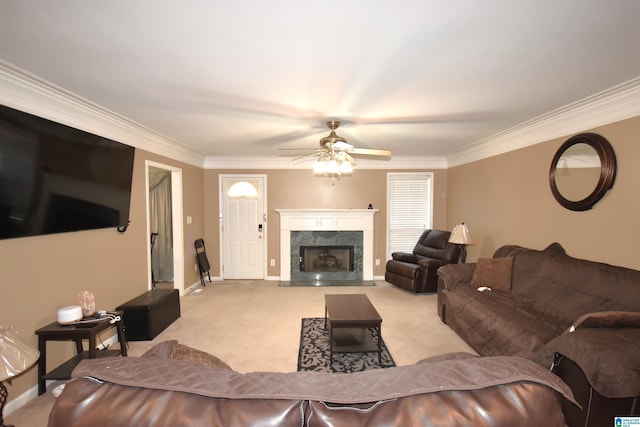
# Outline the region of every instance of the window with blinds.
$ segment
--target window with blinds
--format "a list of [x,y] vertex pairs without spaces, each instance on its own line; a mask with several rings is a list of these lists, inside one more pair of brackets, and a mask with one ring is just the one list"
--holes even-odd
[[432,227],[433,173],[416,173],[387,173],[387,180],[388,225],[387,234],[387,259],[391,259],[391,252],[411,252],[421,234],[424,230]]

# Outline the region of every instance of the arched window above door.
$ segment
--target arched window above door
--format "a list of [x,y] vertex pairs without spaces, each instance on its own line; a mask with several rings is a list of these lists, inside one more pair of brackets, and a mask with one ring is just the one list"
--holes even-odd
[[231,198],[257,198],[258,194],[257,189],[250,183],[245,181],[241,181],[232,185],[228,191],[227,196]]

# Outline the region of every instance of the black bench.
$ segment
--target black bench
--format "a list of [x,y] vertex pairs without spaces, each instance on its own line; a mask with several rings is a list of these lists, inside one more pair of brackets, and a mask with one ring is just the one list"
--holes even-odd
[[180,308],[179,293],[177,289],[153,289],[127,302],[116,309],[118,311],[122,311],[126,338],[130,341],[136,341],[151,340],[177,319],[180,317]]

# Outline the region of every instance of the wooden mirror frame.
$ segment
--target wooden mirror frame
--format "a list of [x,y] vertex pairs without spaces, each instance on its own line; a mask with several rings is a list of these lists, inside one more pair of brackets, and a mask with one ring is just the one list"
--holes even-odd
[[[561,146],[556,153],[551,163],[549,175],[549,180],[552,193],[558,203],[567,209],[575,211],[582,211],[591,209],[605,194],[613,186],[615,179],[617,166],[615,154],[612,147],[608,141],[600,135],[593,133],[583,133],[572,137]],[[584,199],[576,201],[572,201],[565,198],[560,192],[557,186],[555,177],[557,165],[561,157],[567,149],[576,144],[586,144],[592,147],[596,152],[600,160],[600,176],[597,184],[593,191]]]

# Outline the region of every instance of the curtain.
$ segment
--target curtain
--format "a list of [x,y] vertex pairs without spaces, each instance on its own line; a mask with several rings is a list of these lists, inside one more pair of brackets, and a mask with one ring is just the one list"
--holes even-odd
[[151,233],[158,233],[151,252],[151,265],[154,281],[173,281],[174,277],[173,266],[173,239],[171,189],[171,172],[155,168],[149,168],[149,195],[150,217],[150,227]]

